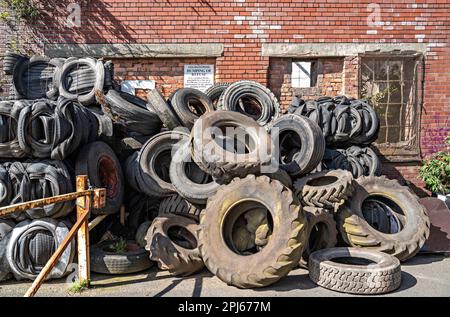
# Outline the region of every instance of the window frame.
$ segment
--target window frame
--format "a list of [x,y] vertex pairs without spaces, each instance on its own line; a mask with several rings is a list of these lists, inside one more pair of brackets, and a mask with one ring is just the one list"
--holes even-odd
[[415,92],[415,106],[416,120],[414,120],[414,128],[417,132],[417,135],[412,146],[410,147],[396,143],[378,143],[374,142],[372,145],[383,161],[394,162],[417,162],[422,160],[420,139],[421,135],[421,114],[423,106],[424,69],[424,54],[417,52],[404,52],[394,51],[396,52],[378,53],[363,53],[358,55],[358,98],[361,98],[363,59],[382,59],[384,58],[394,60],[408,59],[409,58],[414,59],[416,69],[415,76],[412,80],[416,87]]

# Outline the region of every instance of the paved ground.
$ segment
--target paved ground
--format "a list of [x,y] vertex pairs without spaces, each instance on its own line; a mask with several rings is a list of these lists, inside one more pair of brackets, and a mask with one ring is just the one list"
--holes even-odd
[[[92,288],[79,294],[71,294],[68,290],[70,284],[66,284],[64,280],[53,281],[45,283],[36,296],[157,296],[217,296],[221,297],[242,296],[250,297],[265,296],[299,296],[303,297],[318,296],[350,296],[324,289],[316,285],[309,280],[307,270],[297,269],[293,271],[286,277],[274,285],[260,290],[243,290],[228,286],[205,270],[198,274],[185,279],[173,278],[153,267],[147,272],[126,276],[119,276],[93,275]],[[402,265],[402,285],[397,291],[385,296],[450,296],[450,258],[439,255],[419,255]],[[31,284],[27,282],[10,282],[0,284],[0,296],[22,296]]]

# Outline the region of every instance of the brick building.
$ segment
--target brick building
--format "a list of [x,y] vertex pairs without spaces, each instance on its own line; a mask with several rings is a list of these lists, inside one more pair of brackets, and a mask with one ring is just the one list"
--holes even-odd
[[[385,161],[383,171],[391,177],[410,182],[418,192],[423,184],[416,178],[420,159],[443,148],[444,139],[450,130],[450,2],[446,0],[419,1],[389,0],[378,1],[330,0],[303,1],[289,0],[270,1],[240,0],[208,0],[186,1],[176,0],[130,1],[115,0],[99,1],[79,1],[77,8],[69,4],[75,1],[33,1],[40,12],[35,20],[0,24],[0,54],[10,47],[52,56],[91,55],[114,59],[117,80],[152,80],[166,96],[184,83],[184,65],[189,64],[214,64],[214,82],[225,82],[246,79],[257,81],[271,88],[286,109],[294,93],[310,99],[321,95],[336,95],[343,94],[354,97],[371,97],[376,99],[382,126],[377,146]],[[8,78],[1,73],[2,95],[6,95]],[[74,25],[68,22],[78,10],[81,24]]]

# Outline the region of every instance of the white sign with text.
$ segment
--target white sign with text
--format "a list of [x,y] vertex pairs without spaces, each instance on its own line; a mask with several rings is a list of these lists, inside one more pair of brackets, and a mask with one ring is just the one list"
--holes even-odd
[[207,89],[214,84],[214,65],[206,65],[208,64],[202,65],[188,64],[184,66],[184,88],[194,88],[199,90],[203,92]]

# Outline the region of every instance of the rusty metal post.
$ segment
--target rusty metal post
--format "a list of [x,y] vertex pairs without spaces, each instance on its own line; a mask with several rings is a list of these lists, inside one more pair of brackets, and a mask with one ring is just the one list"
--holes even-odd
[[[79,283],[89,286],[90,282],[90,268],[89,245],[89,231],[87,217],[85,222],[84,221],[77,233],[77,237],[78,261],[78,273]],[[86,196],[77,198],[76,203],[77,221],[85,215],[87,212],[89,217],[91,205],[91,196]],[[88,179],[86,175],[82,175],[76,177],[76,191],[83,191],[88,189]]]

